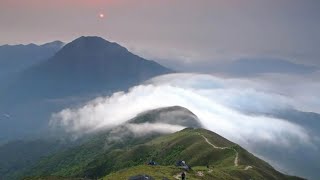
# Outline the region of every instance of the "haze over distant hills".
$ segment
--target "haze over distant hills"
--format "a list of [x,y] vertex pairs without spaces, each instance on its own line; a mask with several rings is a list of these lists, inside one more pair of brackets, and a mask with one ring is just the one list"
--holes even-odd
[[302,64],[297,64],[286,60],[280,59],[264,58],[248,58],[246,59],[240,59],[224,65],[218,69],[217,69],[219,72],[233,75],[244,76],[256,76],[260,74],[269,73],[293,74],[306,74],[314,72],[319,69],[315,67]]
[[[76,104],[77,98],[84,99],[87,97],[95,96],[101,93],[108,94],[117,91],[125,90],[148,79],[159,75],[173,72],[173,71],[160,65],[156,62],[147,60],[133,54],[123,47],[116,43],[109,42],[99,37],[81,37],[66,45],[50,58],[49,54],[49,59],[40,61],[34,59],[32,66],[17,74],[17,78],[9,84],[9,86],[0,90],[0,97],[2,101],[0,103],[0,114],[5,114],[10,116],[1,121],[1,130],[0,137],[4,134],[14,137],[16,133],[36,131],[41,127],[46,126],[51,114],[52,113],[72,104]],[[57,47],[58,42],[51,44],[43,45],[43,48]],[[68,102],[68,97],[72,97],[72,103]],[[36,45],[28,45],[32,47]]]
[[24,45],[6,45],[0,46],[0,78],[1,84],[7,81],[11,77],[24,70],[42,61],[46,60],[52,56],[59,50],[63,47],[64,43],[60,41],[56,41],[48,43],[41,45],[32,44]]
[[[81,93],[97,93],[113,90],[121,90],[126,89],[143,81],[155,76],[172,72],[174,72],[160,65],[153,61],[146,60],[133,54],[123,47],[116,43],[112,43],[98,37],[81,37],[67,44],[50,59],[32,67],[21,74],[20,77],[9,90],[11,92],[17,90],[16,94],[23,98],[27,97],[31,99],[36,97],[43,98],[57,98],[67,96],[74,96]],[[22,93],[18,90],[23,87],[27,94]]]
[[174,61],[162,60],[167,65],[181,71],[185,71],[198,72],[212,74],[222,75],[226,75],[230,77],[243,77],[248,78],[255,77],[267,74],[275,74],[295,75],[299,76],[311,74],[317,71],[319,71],[319,67],[305,64],[292,62],[292,60],[278,58],[266,57],[253,57],[249,56],[245,57],[236,58],[214,62],[209,64],[204,63],[192,64],[188,64],[178,63]]

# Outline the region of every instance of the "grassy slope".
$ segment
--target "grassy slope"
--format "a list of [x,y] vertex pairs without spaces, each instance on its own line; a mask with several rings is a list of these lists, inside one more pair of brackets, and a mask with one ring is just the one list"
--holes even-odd
[[[160,137],[146,144],[147,146],[158,147],[166,147],[161,149],[160,152],[156,150],[153,159],[158,160],[157,162],[162,162],[161,165],[170,164],[175,164],[172,161],[180,159],[186,160],[190,165],[195,166],[187,175],[188,179],[226,179],[230,180],[237,179],[299,179],[299,178],[287,176],[280,173],[273,169],[270,165],[254,156],[239,146],[231,142],[212,132],[201,129],[191,130],[192,129],[187,129],[171,135]],[[161,179],[165,177],[169,179],[173,179],[183,171],[175,166],[154,166],[154,167],[143,165],[130,168],[124,169],[106,176],[102,179],[114,180],[127,179],[129,177],[141,174],[147,174],[157,179]],[[223,146],[234,147],[239,153],[239,166],[235,167],[233,162],[234,158],[234,152],[228,152],[231,150],[216,150],[206,143],[202,137],[199,134],[203,135],[209,139],[209,141],[217,146]],[[253,168],[248,170],[244,170],[247,165],[253,166]],[[180,150],[173,148],[173,146],[177,147],[182,146],[180,147],[186,146]],[[209,164],[211,168],[208,169],[205,165]]]
[[[51,157],[55,159],[54,161],[50,160],[45,161],[39,168],[47,167],[51,164],[54,171],[38,171],[38,175],[70,176],[77,177],[101,178],[105,176],[105,179],[126,179],[131,176],[141,174],[148,174],[157,178],[161,178],[161,176],[165,176],[170,179],[175,175],[181,172],[181,169],[172,166],[179,160],[184,160],[193,167],[194,171],[190,173],[190,177],[196,179],[209,179],[213,178],[224,179],[247,179],[251,178],[256,179],[290,179],[291,177],[282,174],[273,169],[270,165],[254,156],[239,146],[210,131],[199,129],[186,129],[176,133],[155,138],[151,140],[145,139],[137,143],[131,142],[126,146],[112,148],[106,151],[94,154],[96,148],[87,145],[79,147],[70,152]],[[234,167],[235,152],[230,149],[215,149],[206,142],[201,135],[207,137],[210,142],[217,146],[225,147],[226,146],[236,149],[239,154],[239,166]],[[149,167],[142,164],[152,159],[161,165],[157,167]],[[95,155],[86,156],[82,156],[84,151],[90,151]],[[209,173],[206,165],[214,166],[213,172]],[[244,168],[249,165],[254,167],[246,172]],[[204,177],[197,176],[198,171],[204,172]],[[97,142],[91,141],[92,145],[97,145]],[[99,146],[105,145],[99,141]],[[74,160],[70,163],[70,159]],[[67,162],[68,166],[64,163]]]
[[[132,146],[146,142],[153,138],[152,136],[130,139],[120,142],[109,144],[110,147],[106,148],[106,139],[109,134],[107,133],[100,133],[100,134],[87,138],[81,145],[70,148],[71,149],[64,150],[44,158],[35,165],[29,172],[24,174],[24,176],[65,176],[69,177],[74,176],[87,176],[83,174],[85,174],[88,170],[90,168],[90,164],[97,164],[98,166],[100,160],[108,161],[109,158],[115,154],[120,153],[119,149],[128,148]],[[99,173],[97,171],[92,173],[89,172],[90,175],[95,176]],[[108,164],[112,165],[111,161]]]
[[[133,165],[137,165],[147,159],[141,159],[141,161],[134,160],[134,162],[124,163],[113,162],[113,156],[116,156],[121,159],[124,153],[123,149],[130,149],[134,146],[145,143],[156,137],[160,136],[160,134],[154,134],[142,137],[134,137],[134,134],[123,126],[119,126],[107,131],[101,132],[90,137],[89,137],[80,145],[44,158],[36,165],[32,169],[27,175],[32,175],[39,176],[43,175],[66,176],[89,176],[93,177],[106,175],[105,174],[123,167],[129,167]],[[172,123],[194,127],[200,127],[201,125],[194,114],[187,109],[177,106],[162,108],[151,110],[141,114],[140,114],[128,122],[137,124],[146,122],[151,123],[157,121],[162,121],[161,115],[173,116],[175,120],[170,123]],[[112,138],[119,139],[111,142],[107,139],[114,139]],[[139,155],[137,152],[135,156]],[[108,147],[105,147],[107,143]]]
[[[233,166],[234,152],[231,150],[216,150],[206,144],[202,137],[198,135],[192,130],[186,130],[170,135],[160,137],[146,143],[137,145],[126,149],[118,149],[97,157],[86,167],[86,171],[78,175],[82,176],[93,177],[100,177],[106,174],[122,169],[144,164],[146,162],[152,159],[162,165],[167,166],[173,165],[180,159],[186,160],[191,166],[211,164],[217,166]],[[222,138],[217,138],[217,142],[220,142],[221,145],[230,144],[232,142],[224,142]]]
[[[215,179],[223,180],[241,180],[246,179],[263,180],[270,179],[262,175],[259,172],[252,169],[246,171],[242,169],[233,167],[222,167],[208,168],[204,166],[198,166],[194,167],[192,171],[187,172],[187,180],[217,180]],[[142,175],[146,174],[156,179],[162,179],[166,178],[171,180],[172,179],[179,179],[180,175],[183,171],[183,170],[173,166],[151,166],[141,165],[130,168],[121,170],[117,172],[110,174],[101,179],[106,180],[126,180],[130,177],[138,175]],[[298,178],[288,176],[280,179],[284,179],[293,180]]]

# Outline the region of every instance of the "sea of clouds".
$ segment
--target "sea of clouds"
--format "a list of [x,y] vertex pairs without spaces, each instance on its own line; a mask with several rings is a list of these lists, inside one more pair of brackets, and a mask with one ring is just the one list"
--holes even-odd
[[[311,132],[302,124],[298,124],[288,120],[265,115],[277,111],[291,109],[320,113],[319,99],[316,95],[320,90],[320,86],[317,81],[309,80],[299,80],[281,75],[270,75],[262,77],[249,79],[225,78],[202,74],[171,74],[154,78],[141,85],[133,87],[127,92],[119,92],[115,93],[111,96],[97,98],[78,108],[70,108],[53,115],[50,124],[54,127],[61,127],[67,132],[73,134],[88,134],[102,129],[114,127],[123,124],[138,114],[147,110],[163,107],[172,106],[181,106],[186,108],[193,112],[197,116],[204,127],[221,135],[226,138],[243,146],[258,155],[260,148],[266,146],[266,148],[275,147],[279,149],[289,149],[299,147],[318,151],[319,147],[319,137]],[[151,129],[158,130],[170,129],[170,131],[177,131],[183,128],[166,124],[154,124]],[[141,134],[145,125],[134,125],[131,128],[134,133]],[[264,157],[272,162],[274,157]],[[279,167],[285,170],[289,169],[285,167]]]

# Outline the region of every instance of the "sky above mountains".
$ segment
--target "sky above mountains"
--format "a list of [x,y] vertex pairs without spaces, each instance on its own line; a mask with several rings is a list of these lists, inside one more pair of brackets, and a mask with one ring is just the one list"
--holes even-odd
[[41,43],[57,40],[68,42],[81,35],[97,35],[124,45],[134,52],[146,58],[156,59],[166,65],[191,67],[195,64],[214,65],[241,58],[270,58],[285,59],[295,63],[319,66],[320,49],[320,26],[318,22],[320,15],[320,2],[316,0],[267,0],[263,1],[249,0],[201,0],[197,1],[191,0],[70,0],[51,1],[47,0],[1,0],[0,5],[0,23],[1,27],[0,44]]

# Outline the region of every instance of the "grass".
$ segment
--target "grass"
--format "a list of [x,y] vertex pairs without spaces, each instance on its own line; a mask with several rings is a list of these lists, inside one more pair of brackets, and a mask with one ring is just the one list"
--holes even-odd
[[[90,142],[72,150],[64,153],[58,154],[52,157],[48,157],[46,163],[41,165],[44,171],[36,176],[46,175],[61,176],[82,177],[110,179],[115,179],[119,180],[123,179],[127,179],[131,176],[146,174],[158,179],[166,178],[172,179],[183,171],[173,165],[179,160],[183,160],[194,169],[188,173],[188,179],[228,179],[232,180],[243,179],[267,179],[274,180],[291,178],[273,169],[268,163],[264,162],[237,145],[212,132],[202,129],[186,129],[179,132],[150,139],[136,143],[129,143],[123,148],[109,148],[108,150],[101,151],[97,150],[104,145],[100,141]],[[217,146],[224,147],[233,147],[239,154],[239,166],[234,167],[235,152],[231,149],[215,149],[207,143],[201,135],[204,135],[209,141]],[[143,165],[150,160],[155,160],[160,166],[149,166]],[[247,165],[255,167],[246,171],[244,170]],[[210,170],[205,166],[215,167]],[[96,142],[100,143],[98,146]]]
[[[253,170],[245,171],[239,168],[234,167],[220,168],[208,168],[204,166],[196,166],[191,171],[187,172],[187,180],[208,180],[212,179],[227,180],[232,180],[250,179],[260,180],[265,179]],[[138,175],[147,175],[151,176],[155,179],[165,179],[163,178],[172,179],[179,179],[180,175],[183,171],[183,170],[177,167],[171,166],[153,166],[141,165],[135,167],[124,169],[115,173],[112,173],[102,178],[104,180],[126,180],[130,177]]]

